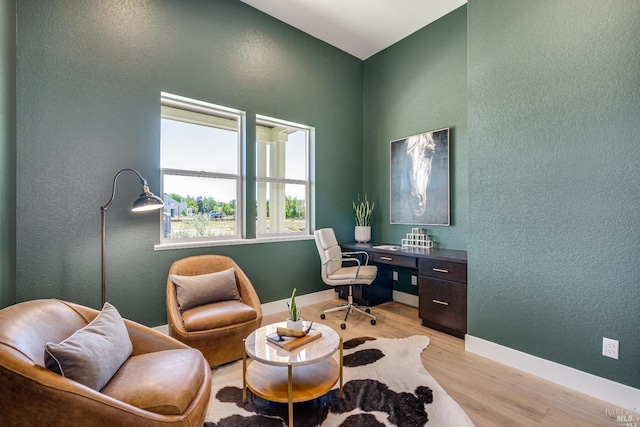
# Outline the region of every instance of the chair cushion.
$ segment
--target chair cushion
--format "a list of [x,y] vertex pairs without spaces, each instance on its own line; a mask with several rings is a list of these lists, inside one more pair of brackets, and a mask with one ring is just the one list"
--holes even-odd
[[183,313],[182,315],[185,328],[189,332],[215,329],[246,322],[253,320],[257,318],[257,313],[254,308],[238,301],[233,300],[220,302],[194,308]]
[[[369,284],[374,280],[377,275],[377,266],[372,266],[366,265],[360,267],[359,272],[357,267],[343,267],[334,272],[328,279],[335,280],[354,280],[352,284]],[[358,274],[356,278],[356,271]]]
[[335,236],[333,229],[325,228],[326,229],[321,229],[316,232],[321,245],[325,250],[335,246],[338,246],[338,242]]
[[192,276],[170,275],[170,278],[176,287],[177,298],[180,311],[184,312],[192,308],[203,305],[222,301],[235,300],[239,301],[241,300],[237,287],[235,276],[235,271],[232,267],[225,270],[217,272]]
[[101,392],[115,399],[132,405],[138,408],[164,415],[180,415],[185,412],[194,399],[204,380],[203,357],[199,351],[194,349],[175,349],[143,354],[134,356],[128,359]]
[[82,328],[60,343],[46,343],[45,348],[45,362],[48,369],[96,390],[101,390],[131,354],[133,349],[126,327],[118,311],[110,303],[105,303],[103,309],[89,324]]
[[[341,259],[343,258],[342,252],[340,246],[333,246],[325,251],[327,263],[325,269],[327,277],[333,275],[336,271],[342,267],[342,263]],[[327,261],[332,260],[334,261]]]

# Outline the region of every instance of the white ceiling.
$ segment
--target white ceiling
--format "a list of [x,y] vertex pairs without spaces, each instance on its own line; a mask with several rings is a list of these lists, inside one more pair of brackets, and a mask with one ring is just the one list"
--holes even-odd
[[375,54],[466,3],[466,0],[240,0],[257,9],[363,60]]

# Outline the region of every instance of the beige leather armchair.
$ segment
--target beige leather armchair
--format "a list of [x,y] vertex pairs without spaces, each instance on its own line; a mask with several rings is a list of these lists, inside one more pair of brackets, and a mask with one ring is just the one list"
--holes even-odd
[[[260,326],[262,321],[262,311],[259,298],[249,279],[235,262],[229,257],[217,255],[199,255],[185,258],[174,262],[169,270],[166,289],[166,299],[169,335],[184,343],[201,351],[211,366],[217,366],[241,358],[244,351],[243,339]],[[217,302],[200,306],[181,312],[178,304],[176,287],[171,279],[171,275],[194,276],[223,271],[230,268],[234,269],[236,285],[241,301],[234,300]]]
[[83,306],[58,300],[34,300],[13,305],[0,311],[0,400],[3,406],[0,424],[11,426],[137,426],[203,426],[211,390],[210,368],[200,353],[159,332],[128,320],[124,320],[134,351],[103,389],[97,391],[47,369],[44,360],[46,342],[59,343],[90,322],[100,312]]

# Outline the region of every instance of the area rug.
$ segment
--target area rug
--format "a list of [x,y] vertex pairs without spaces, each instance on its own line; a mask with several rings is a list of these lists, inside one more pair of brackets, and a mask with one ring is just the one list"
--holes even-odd
[[[473,426],[472,422],[460,407],[423,367],[419,354],[429,345],[429,337],[417,335],[401,339],[390,339],[366,337],[349,340],[344,343],[344,397],[340,399],[337,386],[324,396],[308,402],[294,404],[294,426],[299,427],[353,427],[357,426],[376,427],[388,426],[411,427],[427,426],[460,427]],[[284,427],[288,419],[287,405],[269,402],[248,392],[248,403],[242,404],[242,361],[217,369],[212,376],[212,394],[204,427]]]

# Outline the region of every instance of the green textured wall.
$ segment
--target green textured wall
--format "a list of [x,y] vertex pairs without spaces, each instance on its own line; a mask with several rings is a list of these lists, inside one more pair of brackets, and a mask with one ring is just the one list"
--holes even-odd
[[[634,387],[640,387],[640,352],[638,304],[640,300],[640,143],[640,1],[628,0],[594,2],[543,0],[529,2],[471,0],[468,5],[469,153],[469,334]],[[603,336],[621,341],[619,361],[601,356]]]
[[[99,305],[99,206],[107,202],[114,173],[127,166],[139,169],[156,192],[158,187],[159,93],[165,91],[246,110],[249,118],[247,140],[253,140],[253,115],[262,114],[316,126],[316,165],[317,227],[334,226],[341,241],[353,239],[352,199],[364,190],[378,205],[373,224],[374,240],[398,243],[411,226],[389,225],[389,140],[446,126],[452,128],[452,227],[428,227],[441,247],[469,250],[469,331],[472,335],[634,387],[640,387],[639,303],[640,299],[639,163],[640,107],[640,2],[629,0],[594,2],[541,0],[534,2],[475,0],[364,62],[326,45],[235,0],[126,2],[122,1],[18,0],[17,132],[3,115],[0,148],[10,154],[12,132],[17,133],[17,255],[11,254],[11,209],[3,205],[2,274],[17,256],[17,300],[54,296],[94,306]],[[108,298],[128,317],[150,325],[164,323],[164,285],[171,261],[191,254],[220,253],[234,257],[250,276],[264,302],[287,297],[295,285],[303,293],[326,289],[318,277],[317,255],[312,241],[153,252],[153,244],[158,242],[158,217],[134,217],[126,207],[140,190],[133,176],[123,176],[108,221]],[[601,357],[602,336],[620,340],[620,361]],[[10,193],[15,179],[3,156],[2,188]],[[2,113],[9,111],[11,83],[3,74]],[[10,45],[2,45],[2,69],[12,62]],[[1,298],[14,298],[3,277]],[[11,37],[11,29],[2,29],[3,44]],[[3,0],[1,13],[10,12],[10,2]],[[250,155],[246,169],[251,173],[254,158]]]
[[390,141],[415,134],[447,127],[451,128],[450,141],[450,186],[451,226],[425,226],[440,248],[467,249],[467,203],[468,195],[467,172],[467,100],[466,87],[467,81],[466,6],[456,10],[370,58],[364,62],[364,88],[363,153],[364,191],[378,206],[372,221],[372,237],[374,241],[400,244],[406,233],[411,231],[412,225],[390,224],[389,208],[390,198]]
[[2,198],[0,205],[0,308],[10,305],[15,303],[16,293],[15,277],[16,273],[16,212],[15,208],[16,198],[16,127],[15,123],[16,77],[16,51],[15,47],[16,37],[15,0],[0,0],[0,194]]
[[[17,216],[17,300],[47,297],[62,298],[95,307],[100,303],[100,208],[108,200],[114,175],[122,168],[137,168],[149,182],[152,191],[159,192],[160,91],[165,91],[247,111],[247,145],[252,151],[256,113],[316,127],[316,226],[334,226],[341,241],[352,238],[351,200],[362,189],[362,62],[236,0],[138,1],[18,0],[17,85]],[[154,252],[153,245],[159,241],[159,217],[155,214],[135,215],[128,208],[141,189],[135,175],[123,175],[118,181],[116,198],[107,215],[107,297],[125,316],[149,325],[165,324],[165,287],[167,270],[174,260],[194,254],[213,253],[232,256],[251,278],[263,303],[287,297],[295,286],[301,294],[327,289],[319,277],[319,260],[313,240]],[[245,167],[251,179],[256,159],[251,150]],[[253,198],[255,186],[247,186],[247,198]]]

